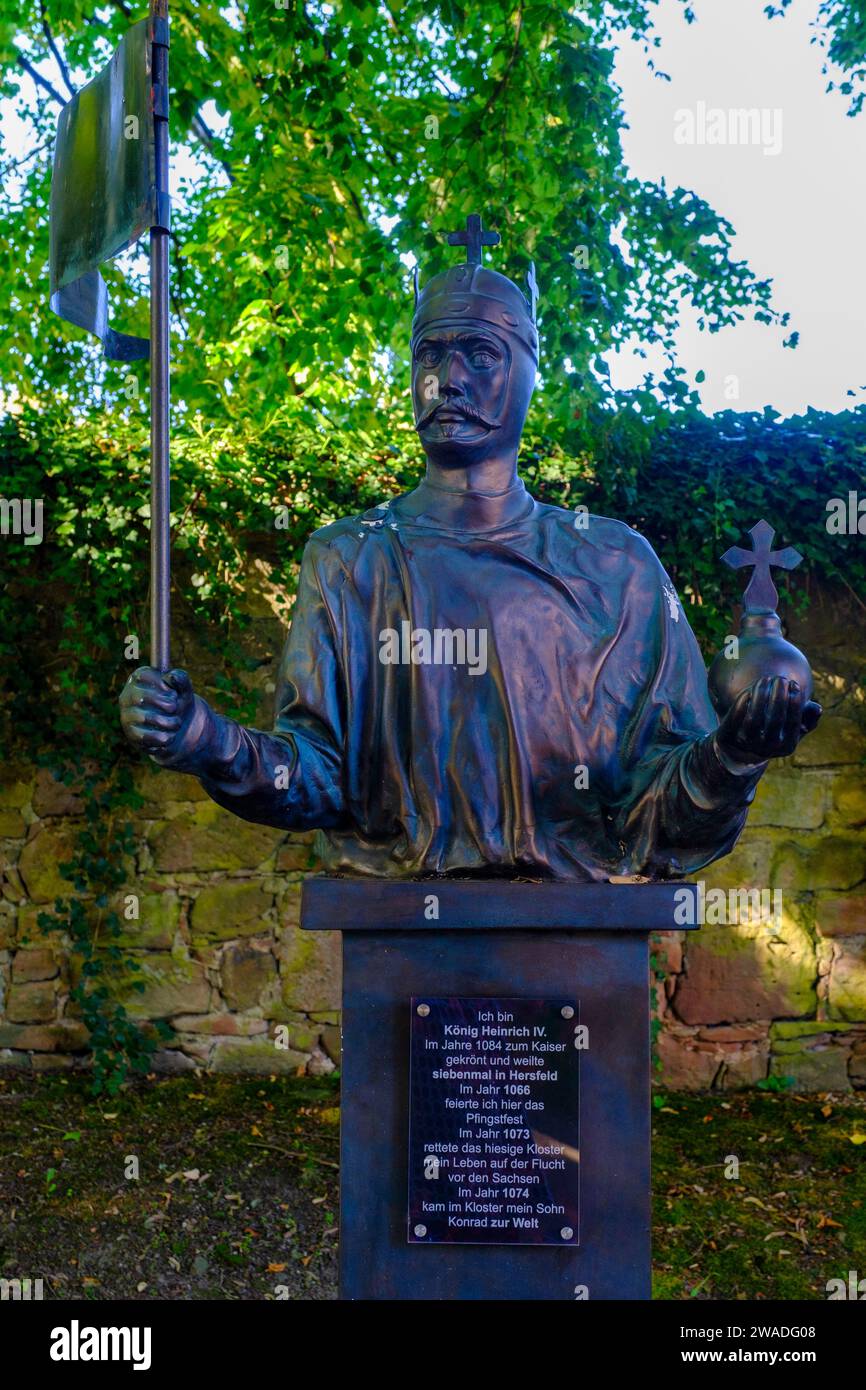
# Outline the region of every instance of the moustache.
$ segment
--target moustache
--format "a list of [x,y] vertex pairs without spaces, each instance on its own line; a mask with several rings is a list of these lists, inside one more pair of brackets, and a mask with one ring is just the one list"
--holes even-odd
[[478,424],[490,430],[499,429],[500,425],[487,417],[485,413],[469,402],[456,402],[439,399],[425,412],[421,416],[416,423],[416,431],[421,431],[433,420],[440,410],[447,408],[449,413],[460,416],[470,422]]

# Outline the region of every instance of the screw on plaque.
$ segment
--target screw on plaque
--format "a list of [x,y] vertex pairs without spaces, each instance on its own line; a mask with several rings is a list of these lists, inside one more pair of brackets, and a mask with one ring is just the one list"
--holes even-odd
[[423,1003],[417,1006],[417,1014],[422,1017],[427,1017],[430,1013],[430,1005]]
[[561,1016],[566,1019],[571,1019],[574,1015],[574,1007],[567,1005],[561,1008]]
[[566,1226],[562,1228],[560,1233],[563,1240],[572,1240],[574,1233],[573,1228]]
[[422,1224],[419,1224],[414,1227],[414,1235],[418,1238],[424,1238],[427,1234],[427,1230],[426,1226]]

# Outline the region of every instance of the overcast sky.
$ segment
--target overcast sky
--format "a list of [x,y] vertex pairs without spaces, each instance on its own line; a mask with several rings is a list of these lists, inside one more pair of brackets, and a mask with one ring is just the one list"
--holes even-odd
[[[809,43],[818,0],[794,0],[785,19],[767,20],[761,0],[693,0],[698,21],[686,25],[678,0],[661,0],[656,28],[663,41],[657,63],[673,79],[668,83],[652,75],[637,44],[624,44],[615,65],[630,128],[622,135],[626,160],[634,175],[695,190],[736,227],[734,253],[762,277],[773,277],[776,307],[791,312],[790,329],[801,333],[796,350],[782,348],[783,330],[749,322],[711,335],[696,329],[695,315],[687,312],[677,339],[677,356],[692,385],[699,369],[707,374],[699,389],[705,409],[761,409],[767,403],[788,416],[811,406],[836,411],[865,400],[866,248],[866,110],[856,119],[847,118],[845,97],[825,91],[820,48]],[[763,144],[698,144],[702,102],[705,140],[712,111],[751,108],[765,112],[766,146],[779,152],[765,154]],[[610,359],[614,384],[623,387],[638,384],[648,366],[664,366],[661,356],[644,361],[624,352]],[[695,143],[684,143],[693,117]]]

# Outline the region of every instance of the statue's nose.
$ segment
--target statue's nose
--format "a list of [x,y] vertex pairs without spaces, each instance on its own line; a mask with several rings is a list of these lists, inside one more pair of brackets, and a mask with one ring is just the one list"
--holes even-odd
[[451,399],[461,397],[465,394],[463,387],[449,377],[440,385],[440,395],[446,398]]
[[448,399],[465,395],[465,389],[466,385],[463,365],[458,354],[454,353],[449,355],[443,364],[440,379],[440,394]]

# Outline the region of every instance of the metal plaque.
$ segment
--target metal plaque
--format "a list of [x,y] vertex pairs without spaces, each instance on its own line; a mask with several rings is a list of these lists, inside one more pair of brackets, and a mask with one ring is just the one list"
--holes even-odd
[[479,998],[418,996],[411,999],[411,1053],[408,1239],[410,1243],[528,1244],[574,1246],[578,1244],[579,1180],[579,1055],[584,1044],[576,999]]

